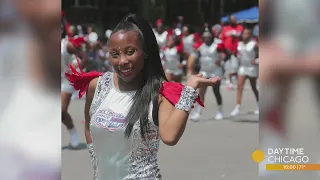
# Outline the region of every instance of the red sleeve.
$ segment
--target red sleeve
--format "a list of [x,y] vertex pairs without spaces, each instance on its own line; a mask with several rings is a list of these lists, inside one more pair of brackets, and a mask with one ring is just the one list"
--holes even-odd
[[68,80],[75,90],[79,90],[79,98],[81,98],[87,91],[89,84],[93,79],[102,75],[103,75],[103,73],[94,71],[86,73],[84,73],[81,69],[78,58],[77,60],[79,65],[80,72],[76,71],[71,65],[69,66],[71,73],[66,72],[65,75]]
[[[182,90],[184,86],[182,84],[175,82],[164,82],[160,90],[160,94],[168,100],[171,104],[175,106],[178,102],[180,98]],[[197,103],[203,107],[204,107],[204,105],[201,101],[199,96],[196,100]]]
[[193,47],[195,51],[198,50],[198,49],[203,43],[201,39],[198,39],[197,41],[193,43]]
[[218,45],[217,43],[217,48],[218,52],[224,52],[226,49],[224,44],[223,43],[219,43]]
[[179,43],[176,47],[178,53],[183,53],[183,44],[181,40],[180,45]]
[[197,41],[202,38],[201,37],[200,33],[196,32],[195,34],[194,32],[194,41]]

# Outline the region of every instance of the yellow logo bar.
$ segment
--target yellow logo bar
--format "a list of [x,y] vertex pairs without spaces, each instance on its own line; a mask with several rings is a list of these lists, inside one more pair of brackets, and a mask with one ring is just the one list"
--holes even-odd
[[273,171],[320,171],[320,164],[266,164],[266,170]]

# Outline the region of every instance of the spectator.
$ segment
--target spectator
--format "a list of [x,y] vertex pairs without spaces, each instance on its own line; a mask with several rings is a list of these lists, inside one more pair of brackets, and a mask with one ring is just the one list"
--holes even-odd
[[[243,30],[243,26],[238,24],[237,24],[235,16],[230,16],[229,19],[229,25],[225,26],[222,30],[221,39],[225,46],[227,50],[233,53],[235,53],[236,52],[239,40],[239,38]],[[229,90],[230,89],[232,89],[234,87],[233,82],[233,77],[237,76],[236,75],[237,69],[238,71],[237,66],[232,65],[234,64],[238,64],[230,61],[234,61],[237,60],[233,58],[226,62],[225,67],[226,70],[228,74],[229,79],[227,82]]]

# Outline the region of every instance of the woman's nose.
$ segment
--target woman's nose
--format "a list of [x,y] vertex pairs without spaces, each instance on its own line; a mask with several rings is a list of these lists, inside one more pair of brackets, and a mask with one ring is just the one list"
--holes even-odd
[[126,56],[122,54],[121,53],[120,58],[119,64],[122,65],[128,64],[129,62]]

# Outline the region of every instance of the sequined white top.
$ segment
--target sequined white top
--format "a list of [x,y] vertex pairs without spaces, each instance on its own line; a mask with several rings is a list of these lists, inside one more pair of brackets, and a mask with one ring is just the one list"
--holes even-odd
[[167,42],[167,37],[168,33],[169,32],[165,31],[161,33],[159,33],[155,30],[154,29],[154,33],[159,47],[161,47],[165,46]]
[[145,136],[146,140],[143,140],[140,134],[140,125],[139,121],[134,125],[131,136],[127,139],[124,135],[126,124],[125,118],[132,103],[132,98],[136,91],[122,92],[114,87],[113,73],[108,72],[99,78],[99,82],[97,86],[90,110],[91,121],[90,124],[90,129],[93,141],[94,154],[95,156],[93,161],[94,165],[94,180],[161,180],[161,176],[158,168],[157,155],[159,147],[159,141],[160,139],[158,127],[154,123],[152,117],[152,106],[151,104],[149,113],[150,131]]
[[184,47],[184,50],[189,53],[192,53],[193,51],[194,35],[195,34],[191,34],[187,36],[184,36],[182,39]]
[[258,64],[252,64],[252,59],[253,61],[256,57],[256,53],[255,49],[256,45],[256,41],[252,40],[251,40],[247,43],[242,42],[244,41],[240,41],[238,44],[238,57],[240,64],[240,66],[238,70],[238,74],[244,76],[254,77],[258,77],[259,73],[259,68]]
[[223,73],[222,68],[221,66],[216,64],[216,62],[220,60],[220,54],[218,51],[218,44],[214,42],[210,45],[208,45],[204,43],[200,46],[196,52],[192,53],[192,55],[198,58],[199,58],[200,66],[200,73],[206,78],[211,78],[217,76],[218,76],[222,77]]

